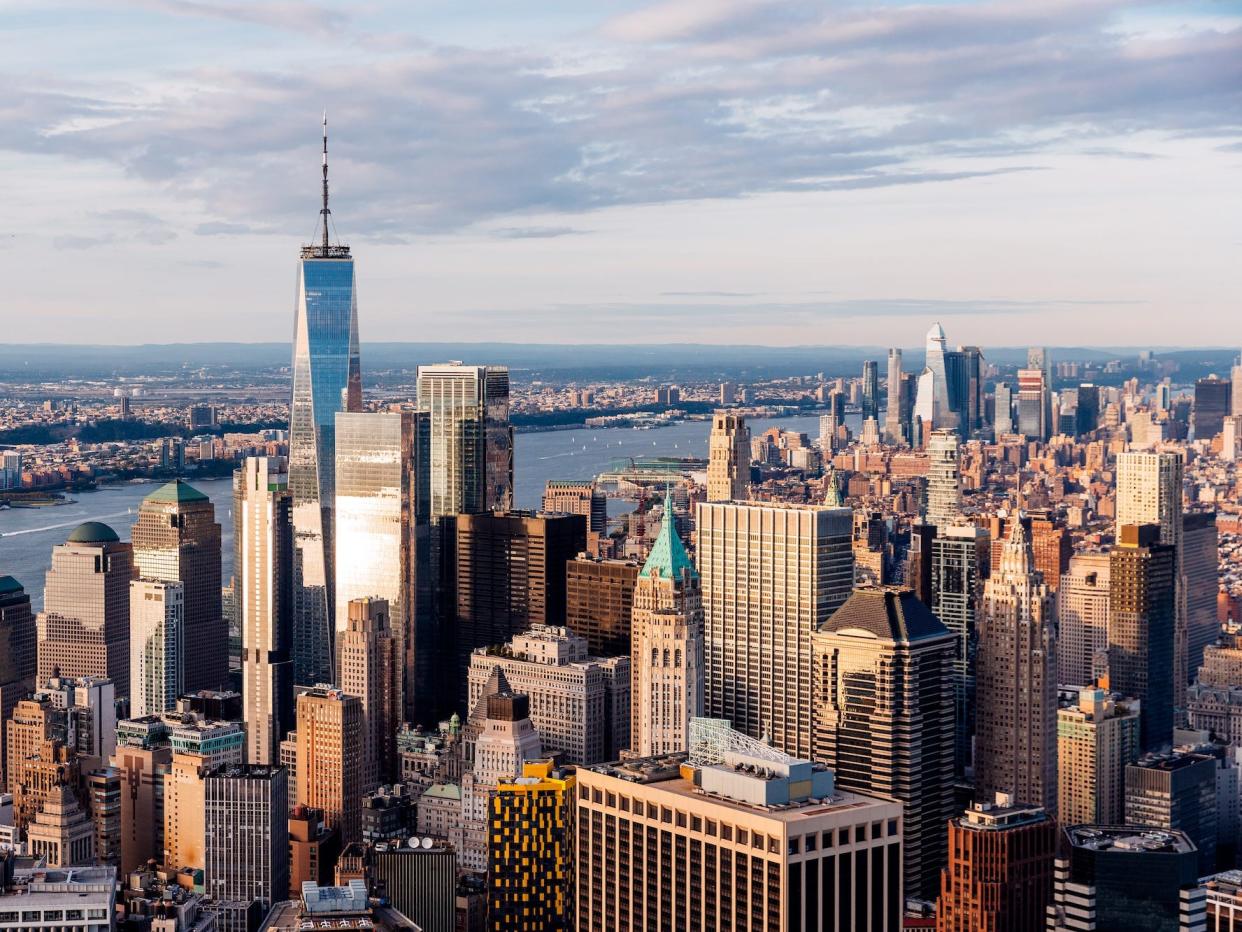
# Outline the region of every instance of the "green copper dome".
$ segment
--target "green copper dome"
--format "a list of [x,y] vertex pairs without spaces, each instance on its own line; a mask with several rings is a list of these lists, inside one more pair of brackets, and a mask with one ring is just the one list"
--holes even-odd
[[144,501],[156,503],[182,503],[207,501],[208,497],[183,480],[178,479],[164,485],[146,497]]
[[688,570],[690,575],[697,578],[698,573],[684,546],[682,541],[676,530],[670,490],[664,497],[664,516],[659,533],[645,564],[640,572],[640,577],[657,576],[661,578],[680,579],[684,570]]
[[107,525],[100,522],[89,521],[80,525],[72,531],[67,539],[68,543],[102,543],[119,542],[119,538],[115,531]]

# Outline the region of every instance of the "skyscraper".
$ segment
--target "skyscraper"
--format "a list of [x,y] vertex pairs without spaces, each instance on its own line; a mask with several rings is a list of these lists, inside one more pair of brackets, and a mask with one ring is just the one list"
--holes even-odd
[[509,370],[502,366],[468,366],[458,362],[417,367],[418,409],[429,416],[429,438],[430,514],[433,519],[464,513],[472,514],[512,508],[513,473],[512,452],[512,429],[509,424]]
[[874,360],[865,360],[863,364],[862,376],[861,409],[863,420],[874,419],[879,420],[878,389],[878,363]]
[[325,826],[338,830],[344,845],[361,839],[361,809],[364,737],[361,699],[336,689],[316,687],[301,694],[297,699],[296,762],[296,803],[323,811]]
[[397,640],[400,654],[398,674],[403,697],[398,719],[418,720],[413,700],[417,682],[417,653],[432,646],[418,643],[420,633],[429,636],[430,625],[419,616],[429,614],[429,606],[417,604],[416,557],[416,500],[417,484],[413,411],[372,413],[338,413],[336,419],[336,641],[350,628],[350,603],[359,598],[379,598],[387,601],[387,628]]
[[1125,821],[1125,767],[1139,757],[1140,725],[1139,702],[1112,695],[1092,685],[1080,688],[1077,703],[1059,709],[1057,715],[1058,810],[1060,822],[1067,825],[1088,823],[1118,825]]
[[745,425],[744,415],[718,411],[714,414],[709,444],[708,487],[708,501],[738,501],[747,499],[750,481],[750,431]]
[[607,498],[602,489],[597,488],[593,480],[549,480],[545,485],[542,502],[542,511],[546,513],[557,513],[580,514],[588,518],[587,528],[588,532],[603,535],[607,533]]
[[247,738],[247,760],[253,764],[279,764],[279,744],[294,725],[292,641],[293,599],[293,550],[291,502],[283,460],[269,457],[249,457],[234,476],[234,531],[238,554],[235,572],[242,642],[242,689]]
[[291,494],[295,552],[293,660],[296,683],[309,684],[331,681],[333,674],[331,658],[335,601],[334,578],[335,415],[339,411],[361,411],[361,381],[354,263],[348,245],[330,245],[328,194],[327,124],[324,118],[321,242],[302,247],[299,264],[293,344],[293,377],[289,438],[289,490]]
[[904,877],[908,896],[932,899],[938,890],[940,868],[946,863],[945,824],[953,809],[954,756],[953,667],[956,638],[909,590],[892,587],[860,587],[818,630],[814,639],[813,757],[833,770],[838,788],[851,792],[899,800],[904,806]]
[[940,529],[947,527],[961,512],[961,491],[959,439],[956,431],[939,429],[931,432],[927,445],[930,462],[927,483],[927,501],[926,521]]
[[657,539],[635,585],[631,638],[632,715],[631,748],[635,755],[645,757],[685,751],[688,747],[690,719],[702,715],[704,699],[704,664],[703,611],[699,575],[688,555],[675,528],[670,495],[665,497],[665,516]]
[[1057,835],[1055,822],[1040,808],[1018,803],[1002,795],[994,802],[975,802],[962,815],[949,820],[949,863],[942,872],[936,919],[936,932],[1044,932],[1046,909],[1052,898],[1054,859]]
[[[1068,685],[1085,685],[1092,681],[1096,657],[1107,650],[1110,589],[1110,558],[1108,552],[1078,553],[1071,558],[1068,570],[1062,577],[1056,600],[1058,620],[1058,683]],[[1079,821],[1100,822],[1104,820],[1091,818]]]
[[576,634],[586,638],[590,655],[605,657],[629,654],[631,645],[631,621],[634,591],[641,565],[637,560],[600,560],[581,554],[566,564],[566,626]]
[[768,503],[706,503],[698,506],[698,554],[705,622],[705,709],[708,716],[729,719],[738,730],[755,738],[768,734],[777,748],[810,759],[811,734],[805,715],[811,704],[812,633],[848,598],[853,584],[852,513],[850,509]]
[[1219,587],[1219,541],[1215,512],[1193,512],[1182,515],[1181,565],[1185,596],[1186,630],[1186,652],[1185,667],[1187,682],[1192,681],[1203,662],[1205,648],[1216,642],[1221,633],[1216,610],[1216,598]]
[[265,908],[287,898],[289,890],[289,821],[288,772],[284,767],[255,765],[225,765],[205,775],[205,854],[204,889],[216,901],[249,903],[257,898]]
[[994,420],[993,427],[994,435],[998,438],[1004,435],[1014,433],[1013,400],[1013,389],[1007,382],[997,382],[994,391]]
[[215,509],[209,498],[181,479],[162,486],[143,500],[132,532],[133,556],[137,576],[154,580],[177,581],[182,584],[184,604],[182,626],[185,657],[194,659],[185,665],[183,687],[186,692],[220,688],[228,680],[228,633],[221,606],[221,527],[215,520]]
[[172,710],[183,691],[183,667],[185,663],[183,633],[184,588],[181,582],[139,579],[130,583],[130,710],[133,718]]
[[129,659],[129,585],[134,576],[132,545],[121,542],[113,529],[95,521],[77,526],[64,544],[53,548],[52,564],[46,575],[44,610],[37,615],[38,645],[38,682],[42,682],[52,676],[102,676],[114,680],[118,697],[130,695]]
[[932,542],[932,611],[955,636],[956,646],[953,673],[955,719],[955,770],[960,777],[971,764],[973,739],[975,730],[976,686],[976,654],[978,643],[978,617],[985,579],[990,573],[990,536],[986,530],[972,525],[945,527]]
[[891,347],[888,351],[887,396],[884,429],[884,440],[890,444],[899,444],[908,440],[908,429],[905,422],[903,397],[904,385],[902,366],[902,349]]
[[30,598],[20,583],[11,576],[0,576],[0,789],[6,788],[7,746],[6,726],[17,703],[34,688],[38,654],[36,621],[32,612]]
[[349,602],[343,611],[347,627],[338,635],[340,684],[343,691],[360,699],[362,718],[362,758],[361,791],[365,793],[380,785],[397,779],[396,734],[402,720],[402,687],[403,681],[401,640],[393,630],[387,602],[381,598],[360,597]]
[[1224,418],[1232,413],[1231,380],[1218,379],[1215,375],[1195,381],[1193,414],[1194,424],[1194,435],[1196,440],[1210,440],[1221,432]]
[[[1125,769],[1125,824],[1185,832],[1198,850],[1200,877],[1216,871],[1216,853],[1218,830],[1217,772],[1219,765],[1214,755],[1179,751],[1148,755],[1128,764]],[[1236,805],[1236,795],[1229,804]]]
[[984,427],[985,420],[984,399],[983,357],[981,348],[974,346],[963,346],[958,348],[964,365],[964,402],[961,406],[965,420],[964,436],[969,437]]
[[1048,409],[1049,390],[1044,370],[1036,368],[1020,369],[1017,374],[1018,385],[1017,406],[1017,432],[1031,440],[1046,440],[1050,435],[1049,414]]
[[1051,594],[1036,570],[1023,523],[1014,519],[1000,561],[984,586],[977,663],[977,707],[975,761],[976,791],[983,800],[1000,793],[1027,800],[1053,814],[1057,810],[1056,762],[1057,670]]
[[927,333],[926,342],[926,361],[924,369],[918,378],[918,387],[913,416],[921,421],[924,437],[933,429],[946,429],[960,431],[961,425],[955,401],[950,389],[945,334],[939,323],[935,323]]
[[1121,525],[1117,543],[1110,555],[1110,612],[1108,670],[1110,688],[1141,701],[1141,751],[1156,750],[1171,742],[1173,729],[1175,598],[1175,548],[1161,542],[1159,525]]

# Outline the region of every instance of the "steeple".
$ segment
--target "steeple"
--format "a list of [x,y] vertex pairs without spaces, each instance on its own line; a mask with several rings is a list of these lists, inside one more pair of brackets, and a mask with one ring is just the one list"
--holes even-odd
[[841,507],[844,505],[837,482],[835,468],[830,464],[825,474],[824,484],[825,490],[824,504],[829,507]]
[[1029,576],[1034,572],[1033,554],[1028,536],[1022,521],[1022,512],[1015,510],[1009,518],[1010,526],[1008,538],[1003,546],[1000,564],[1000,573],[1002,577]]
[[664,496],[664,514],[659,533],[650,553],[639,575],[648,578],[653,576],[677,580],[681,578],[683,570],[688,570],[693,577],[698,577],[697,572],[676,529],[672,501],[671,488]]

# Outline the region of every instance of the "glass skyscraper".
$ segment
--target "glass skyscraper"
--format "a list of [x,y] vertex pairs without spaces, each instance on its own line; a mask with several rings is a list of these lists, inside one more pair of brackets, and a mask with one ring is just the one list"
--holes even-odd
[[334,497],[335,416],[338,411],[361,411],[361,385],[354,263],[348,245],[329,245],[328,231],[326,127],[325,122],[322,242],[301,248],[295,315],[292,398],[290,420],[288,485],[293,501],[294,553],[294,673],[297,684],[331,683],[334,603],[333,501]]

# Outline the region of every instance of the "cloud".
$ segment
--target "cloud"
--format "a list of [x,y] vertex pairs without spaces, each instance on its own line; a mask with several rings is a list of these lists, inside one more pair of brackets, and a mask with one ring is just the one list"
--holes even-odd
[[69,234],[53,237],[52,241],[53,247],[58,250],[84,250],[115,242],[115,238],[109,235],[101,236],[93,236]]
[[239,2],[212,2],[208,0],[131,0],[132,4],[144,9],[173,15],[230,21],[269,27],[281,30],[324,36],[338,35],[349,23],[349,17],[340,10],[298,0],[243,0]]
[[[330,58],[312,42],[294,67],[161,69],[129,83],[78,80],[68,75],[0,75],[10,92],[0,101],[1,149],[80,162],[107,160],[160,195],[205,218],[190,228],[199,235],[313,232],[319,195],[318,117],[325,105],[331,114],[332,215],[343,239],[401,242],[417,235],[492,227],[501,238],[541,238],[582,232],[570,225],[528,226],[519,218],[609,207],[808,191],[841,191],[940,183],[1041,168],[1045,156],[1065,151],[1105,158],[1142,157],[1103,140],[1144,132],[1219,137],[1223,146],[1235,145],[1242,102],[1242,28],[1219,25],[1167,35],[1118,28],[1127,5],[1109,0],[1027,0],[911,6],[831,5],[795,0],[672,0],[610,20],[598,32],[599,54],[580,56],[590,67],[568,67],[565,55],[531,46],[478,49],[436,45],[397,31],[381,51],[360,33],[355,59]],[[332,10],[270,0],[259,3],[145,0],[144,6],[163,12],[288,27],[339,30],[346,25]],[[144,242],[166,241],[173,231],[148,225],[128,234]]]

